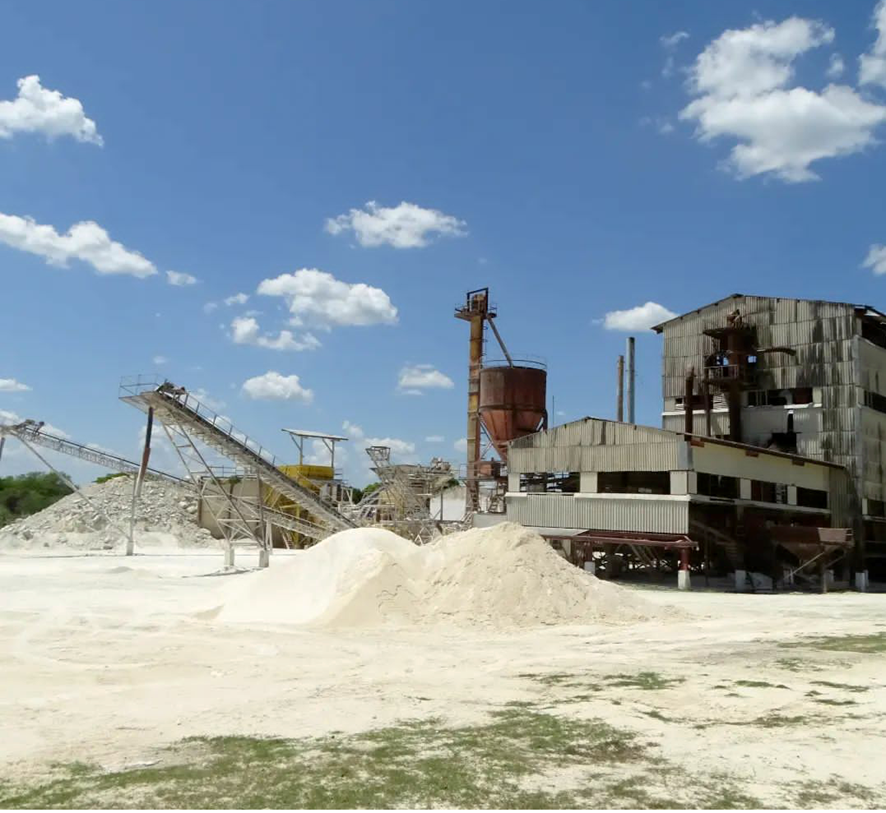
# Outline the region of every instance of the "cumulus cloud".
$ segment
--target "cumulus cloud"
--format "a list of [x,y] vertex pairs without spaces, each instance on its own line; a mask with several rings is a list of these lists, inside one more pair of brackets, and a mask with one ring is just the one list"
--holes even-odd
[[874,244],[870,248],[862,267],[871,269],[875,275],[880,275],[886,274],[886,245]]
[[832,79],[837,79],[845,72],[845,64],[843,59],[840,54],[835,53],[831,55],[826,73],[827,78]]
[[802,182],[819,178],[809,167],[814,161],[857,153],[875,142],[874,130],[886,120],[886,107],[861,97],[850,86],[830,84],[821,92],[798,86],[791,87],[796,59],[809,50],[834,42],[834,30],[821,22],[792,17],[780,23],[769,21],[738,30],[727,30],[709,44],[697,58],[690,72],[689,90],[696,97],[679,113],[681,119],[697,123],[696,137],[705,143],[721,137],[735,142],[726,165],[739,178],[770,173],[787,182]]
[[374,201],[368,201],[364,209],[352,209],[346,214],[327,219],[324,230],[335,236],[347,231],[353,231],[359,244],[365,247],[375,247],[387,244],[395,248],[415,248],[427,246],[433,236],[461,236],[465,234],[465,222],[434,209],[428,209],[404,201],[395,207],[381,207]]
[[67,135],[81,142],[103,145],[103,140],[94,121],[86,117],[82,103],[78,99],[65,97],[59,91],[43,88],[38,75],[31,75],[18,80],[18,95],[13,101],[0,101],[0,138],[10,139],[15,133],[42,133],[50,139]]
[[[12,425],[22,423],[25,419],[13,411],[0,409],[0,425]],[[66,439],[70,439],[70,435],[63,430],[49,423],[43,423],[42,430],[49,434]]]
[[[399,438],[387,437],[367,437],[362,427],[346,420],[342,424],[343,431],[358,447],[365,449],[371,446],[385,446],[391,449],[392,455],[401,458],[408,457],[412,460],[415,452],[415,444]],[[367,456],[365,462],[368,466],[369,460]]]
[[175,286],[188,286],[196,284],[198,282],[197,278],[189,274],[168,270],[166,274],[168,284]]
[[467,452],[467,438],[460,438],[454,442],[453,447],[456,452],[463,453]]
[[446,375],[428,364],[406,365],[400,371],[398,381],[398,388],[402,391],[412,394],[419,393],[424,389],[450,389],[454,387],[454,382]]
[[268,349],[286,351],[295,351],[314,350],[321,346],[319,341],[311,333],[306,333],[297,338],[288,330],[282,330],[276,337],[271,335],[262,333],[259,324],[254,317],[236,317],[231,323],[231,337],[234,343],[262,347]]
[[425,441],[429,443],[441,443],[445,441],[445,437],[441,435],[430,435],[425,438]]
[[31,387],[14,379],[6,379],[0,378],[0,392],[21,392],[30,391]]
[[875,8],[872,23],[877,32],[877,37],[875,42],[868,53],[862,55],[859,60],[859,83],[863,85],[868,84],[875,84],[886,88],[886,0],[881,0]]
[[59,234],[53,226],[39,224],[31,218],[0,214],[0,241],[13,248],[43,257],[48,264],[65,268],[70,260],[75,259],[90,264],[100,274],[123,274],[138,277],[146,277],[157,273],[155,266],[139,253],[125,248],[121,243],[111,240],[109,234],[95,222],[87,221],[75,223],[65,234]]
[[168,363],[168,358],[162,355],[154,355],[151,362],[155,365],[162,365]]
[[649,329],[655,325],[673,318],[678,315],[658,303],[649,301],[644,304],[628,309],[608,312],[603,319],[603,327],[609,330],[634,331]]
[[285,376],[275,371],[269,371],[263,375],[250,378],[243,383],[242,390],[249,398],[257,400],[293,400],[308,404],[313,401],[314,394],[312,390],[302,387],[298,375]]
[[246,303],[249,299],[249,295],[242,293],[238,293],[224,299],[223,302],[224,305],[229,306],[237,304],[241,305]]
[[258,294],[282,297],[286,302],[291,315],[290,323],[295,326],[310,326],[328,330],[337,326],[369,326],[379,324],[395,324],[397,320],[397,310],[384,290],[361,283],[352,284],[336,279],[332,274],[315,269],[300,269],[293,273],[285,273],[275,278],[262,280],[258,288]]

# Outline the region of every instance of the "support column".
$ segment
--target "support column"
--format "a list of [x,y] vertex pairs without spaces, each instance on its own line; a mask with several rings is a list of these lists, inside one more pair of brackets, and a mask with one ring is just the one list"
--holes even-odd
[[689,567],[689,549],[685,547],[680,549],[680,568],[678,572],[678,590],[687,590],[691,589],[691,585]]
[[868,570],[858,571],[855,574],[855,588],[860,592],[866,592],[868,588]]
[[738,592],[746,592],[747,571],[742,569],[743,570],[735,569],[735,590]]
[[261,568],[266,568],[269,566],[270,554],[268,548],[259,548],[258,567]]

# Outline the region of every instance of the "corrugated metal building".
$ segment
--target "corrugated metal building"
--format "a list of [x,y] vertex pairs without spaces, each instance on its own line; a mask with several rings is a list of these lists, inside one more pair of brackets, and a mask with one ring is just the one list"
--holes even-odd
[[849,515],[847,471],[840,465],[712,438],[594,418],[586,418],[513,441],[509,446],[508,490],[506,500],[508,519],[536,529],[552,538],[587,537],[590,532],[612,532],[657,543],[665,536],[688,536],[704,547],[705,571],[710,557],[719,558],[724,569],[776,572],[781,566],[774,556],[768,530],[773,526],[844,527]]
[[[654,329],[663,336],[663,427],[681,432],[685,425],[685,380],[690,367],[701,373],[716,348],[716,339],[705,332],[724,328],[736,312],[744,324],[753,329],[760,354],[753,358],[753,383],[741,392],[741,441],[755,446],[787,448],[798,455],[844,465],[849,475],[849,521],[859,541],[856,569],[867,567],[880,571],[886,562],[886,328],[886,315],[866,305],[736,294],[663,323]],[[710,435],[729,438],[731,426],[724,395],[715,392],[711,397]],[[706,412],[693,403],[693,433],[706,434]],[[765,352],[769,348],[786,348],[794,352]]]

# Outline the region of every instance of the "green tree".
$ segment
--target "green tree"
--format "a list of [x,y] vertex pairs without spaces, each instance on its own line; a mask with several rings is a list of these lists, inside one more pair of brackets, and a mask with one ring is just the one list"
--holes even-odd
[[48,473],[33,472],[21,475],[0,478],[0,528],[15,520],[41,511],[73,491],[55,472]]

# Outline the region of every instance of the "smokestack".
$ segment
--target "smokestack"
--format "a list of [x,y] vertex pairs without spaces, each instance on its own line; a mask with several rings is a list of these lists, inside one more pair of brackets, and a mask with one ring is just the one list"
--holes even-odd
[[625,360],[623,355],[619,355],[617,363],[617,422],[624,422],[624,364]]
[[627,422],[631,424],[635,423],[635,337],[628,337],[626,347],[626,392]]

